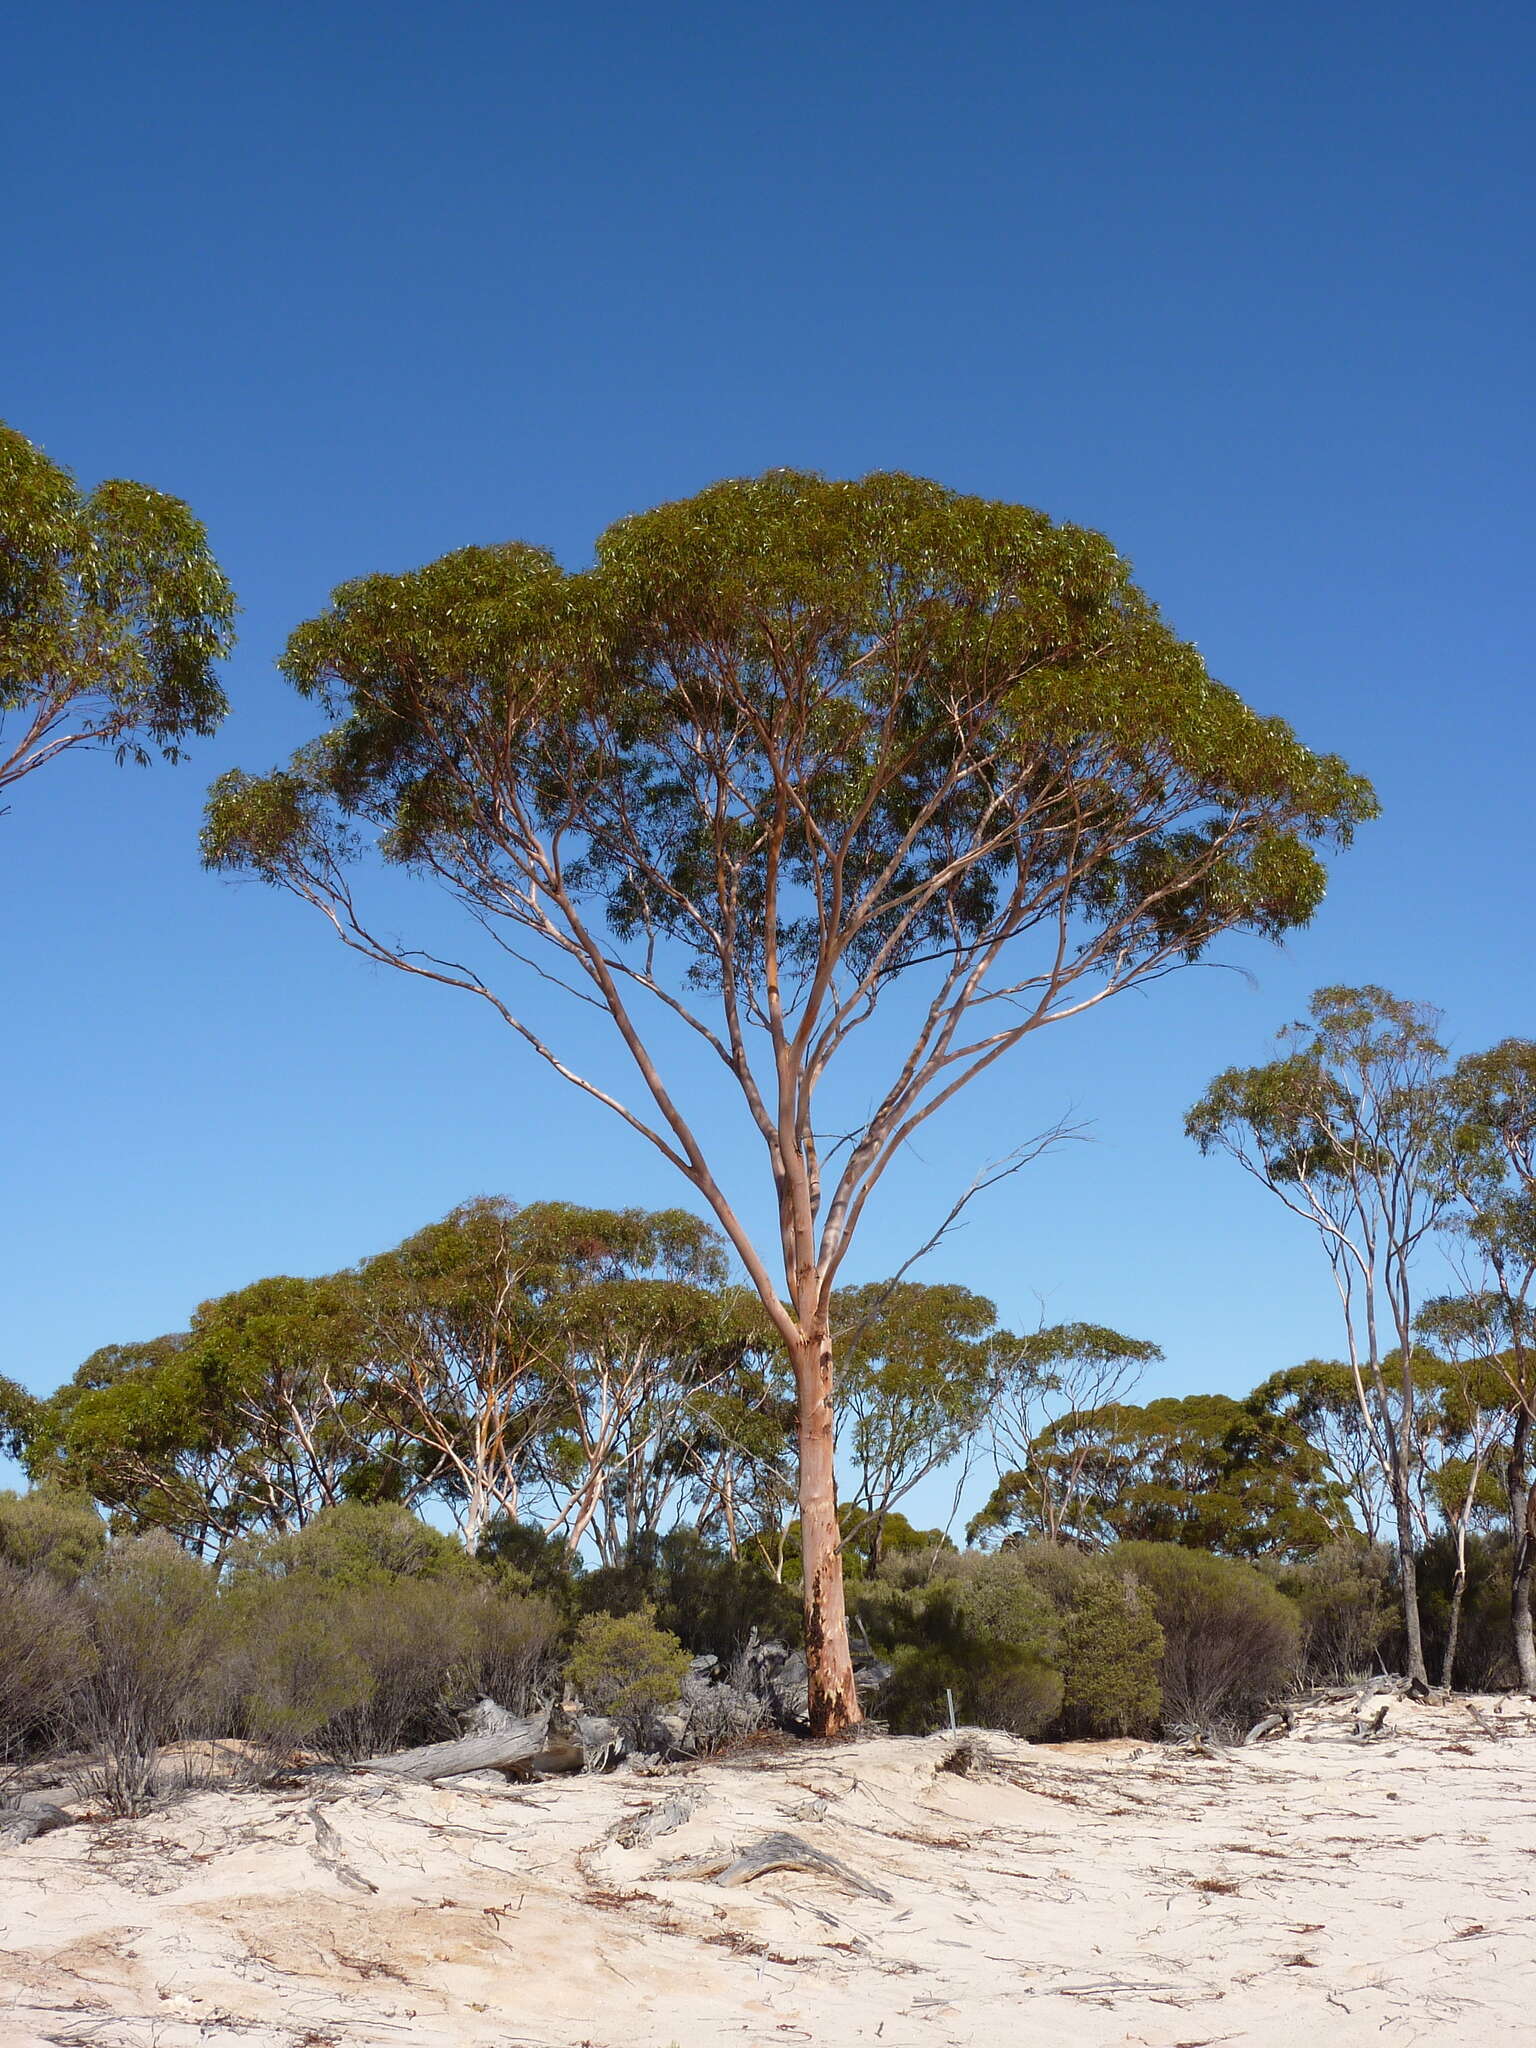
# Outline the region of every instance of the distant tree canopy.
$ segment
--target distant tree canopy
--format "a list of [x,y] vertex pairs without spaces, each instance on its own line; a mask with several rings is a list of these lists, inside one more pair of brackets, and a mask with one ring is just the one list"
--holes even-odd
[[1171,1542],[1228,1556],[1307,1555],[1350,1527],[1346,1500],[1303,1431],[1292,1422],[1222,1395],[1206,1394],[1135,1404],[1115,1403],[1074,1414],[1040,1433],[1029,1471],[1006,1473],[971,1527],[972,1537],[1042,1533],[1042,1491],[1049,1486],[1053,1467],[1072,1459],[1081,1467],[1073,1520],[1057,1533],[1093,1548],[1115,1541]]
[[203,527],[183,502],[137,483],[112,479],[83,494],[69,474],[16,430],[0,422],[0,791],[73,747],[97,747],[143,762],[155,752],[174,760],[184,739],[212,733],[228,708],[213,667],[233,646],[234,596],[209,549]]

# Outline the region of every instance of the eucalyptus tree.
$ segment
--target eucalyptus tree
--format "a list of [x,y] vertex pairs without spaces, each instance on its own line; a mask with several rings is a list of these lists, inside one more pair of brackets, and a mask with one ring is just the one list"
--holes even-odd
[[1283,1057],[1259,1067],[1229,1069],[1217,1076],[1186,1117],[1186,1130],[1204,1152],[1225,1151],[1316,1231],[1329,1263],[1342,1311],[1350,1370],[1383,1467],[1395,1523],[1410,1681],[1427,1686],[1415,1576],[1416,1395],[1415,1386],[1415,1261],[1427,1238],[1445,1221],[1457,1197],[1446,1163],[1448,1122],[1444,1048],[1438,1037],[1438,1012],[1367,986],[1321,988],[1310,1001],[1310,1021],[1285,1027]]
[[[283,670],[332,722],[282,771],[215,784],[203,844],[212,868],[257,873],[315,906],[365,956],[483,999],[548,1067],[619,1117],[685,1176],[721,1226],[788,1350],[795,1377],[811,1725],[828,1733],[858,1720],[845,1614],[834,1464],[833,1291],[875,1186],[921,1125],[1034,1032],[1192,961],[1228,932],[1278,936],[1310,918],[1325,889],[1322,857],[1376,811],[1369,785],[1213,680],[1098,534],[897,474],[847,483],[779,470],[620,521],[600,538],[592,568],[568,575],[546,551],[523,543],[464,549],[415,572],[353,581],[289,640]],[[468,961],[398,939],[364,897],[366,839],[386,861],[442,884],[480,930]],[[706,1123],[720,1100],[707,1068],[725,1083],[760,1147],[775,1222],[761,1234],[724,1164],[738,1154]],[[583,1064],[550,1016],[565,995],[607,1016],[623,1079]]]
[[1420,1435],[1425,1446],[1424,1490],[1428,1508],[1449,1537],[1452,1558],[1451,1599],[1442,1654],[1441,1686],[1452,1686],[1468,1572],[1468,1543],[1475,1529],[1501,1518],[1506,1505],[1493,1476],[1499,1463],[1505,1461],[1519,1412],[1507,1376],[1489,1347],[1490,1315],[1498,1297],[1440,1297],[1425,1304],[1416,1320],[1421,1339],[1437,1347],[1430,1364],[1419,1369],[1425,1421]]
[[449,1505],[472,1554],[492,1521],[535,1518],[574,1555],[591,1534],[605,1562],[616,1562],[635,1540],[655,1534],[670,1500],[687,1490],[690,1474],[681,1443],[691,1431],[690,1402],[727,1377],[740,1359],[739,1291],[726,1288],[726,1256],[716,1232],[684,1211],[603,1210],[557,1201],[518,1206],[502,1198],[479,1198],[360,1267],[357,1280],[369,1308],[371,1365],[358,1399],[427,1485]]
[[832,1298],[832,1339],[840,1364],[839,1448],[845,1450],[856,1478],[851,1505],[860,1511],[852,1522],[844,1515],[844,1545],[861,1540],[873,1567],[880,1562],[885,1524],[893,1508],[926,1476],[955,1459],[977,1437],[986,1415],[995,1375],[996,1311],[993,1302],[955,1285],[888,1281],[837,1290]]
[[246,1456],[245,1432],[199,1370],[186,1332],[102,1347],[84,1362],[72,1379],[39,1404],[28,1433],[25,1462],[30,1478],[86,1493],[108,1511],[116,1526],[136,1532],[164,1530],[188,1550],[217,1561],[232,1543],[260,1523],[266,1476]]
[[[1005,1473],[969,1530],[973,1540],[1008,1533],[1042,1535],[1094,1549],[1118,1541],[1168,1542],[1235,1557],[1308,1555],[1335,1537],[1346,1512],[1314,1449],[1296,1425],[1220,1394],[1160,1398],[1144,1405],[1121,1402],[1071,1411],[1040,1431],[1024,1469]],[[1070,1467],[1070,1483],[1058,1475]]]
[[1533,1582],[1536,1578],[1536,1490],[1532,1484],[1532,1451],[1536,1441],[1536,1143],[1536,1041],[1511,1038],[1458,1061],[1451,1077],[1452,1169],[1461,1198],[1458,1234],[1474,1268],[1459,1307],[1445,1306],[1459,1321],[1455,1341],[1493,1364],[1506,1378],[1513,1407],[1512,1423],[1502,1454],[1512,1542],[1511,1627],[1522,1689],[1536,1695],[1536,1637],[1532,1617]]
[[27,1429],[26,1464],[34,1480],[51,1480],[89,1495],[134,1531],[164,1529],[185,1547],[216,1561],[242,1536],[284,1534],[344,1499],[417,1498],[422,1488],[403,1483],[392,1445],[380,1444],[357,1395],[368,1354],[366,1318],[350,1275],[315,1279],[272,1277],[200,1305],[187,1330],[145,1341],[108,1345],[88,1358],[69,1382],[35,1406]]
[[449,1506],[471,1555],[494,1517],[517,1521],[528,1476],[554,1398],[549,1335],[536,1314],[537,1274],[548,1270],[548,1249],[538,1244],[536,1223],[505,1199],[480,1197],[358,1267],[356,1281],[367,1326],[367,1363],[361,1377],[348,1373],[328,1390],[333,1408],[363,1413],[398,1465]]
[[71,475],[15,429],[0,422],[0,792],[72,748],[104,748],[144,763],[154,751],[174,761],[185,738],[211,734],[227,709],[213,666],[233,645],[234,596],[209,549],[204,528],[182,501],[137,483],[113,479],[84,494]]
[[1248,1396],[1248,1405],[1258,1413],[1274,1415],[1299,1429],[1316,1452],[1325,1475],[1348,1506],[1353,1528],[1374,1547],[1392,1510],[1385,1477],[1391,1462],[1369,1403],[1362,1405],[1356,1372],[1345,1362],[1314,1359],[1272,1374]]
[[[1021,1338],[999,1338],[987,1414],[987,1433],[1000,1489],[1005,1482],[1016,1520],[1049,1543],[1059,1542],[1077,1524],[1096,1440],[1092,1418],[1104,1409],[1125,1404],[1148,1365],[1160,1361],[1164,1354],[1154,1342],[1129,1337],[1105,1326],[1075,1322],[1041,1327]],[[993,1526],[985,1511],[971,1527],[976,1530]]]

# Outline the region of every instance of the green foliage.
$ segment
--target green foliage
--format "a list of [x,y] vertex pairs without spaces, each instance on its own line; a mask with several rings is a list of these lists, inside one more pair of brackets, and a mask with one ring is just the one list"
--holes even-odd
[[225,1682],[249,1733],[276,1747],[311,1747],[343,1760],[453,1733],[453,1710],[485,1694],[517,1713],[555,1692],[564,1623],[550,1602],[509,1589],[501,1575],[478,1571],[457,1544],[398,1509],[349,1505],[329,1511],[306,1529],[242,1559],[224,1600],[228,1623]]
[[366,1709],[372,1694],[372,1675],[354,1638],[352,1602],[334,1588],[314,1580],[297,1577],[241,1586],[227,1598],[223,1680],[247,1736],[276,1750],[316,1747],[334,1752],[336,1745],[326,1742],[329,1728],[347,1726]]
[[947,1721],[947,1692],[953,1695],[957,1717],[969,1725],[994,1726],[1027,1736],[1038,1734],[1056,1718],[1063,1696],[1056,1614],[1012,1557],[936,1552],[888,1559],[879,1576],[855,1587],[856,1612],[873,1642],[890,1654],[895,1673],[879,1695],[878,1711],[897,1733],[928,1733]]
[[563,1541],[535,1525],[499,1516],[487,1524],[476,1553],[476,1565],[509,1590],[537,1594],[562,1610],[574,1604],[581,1570],[580,1558],[573,1558]]
[[105,1556],[107,1531],[89,1498],[46,1485],[22,1494],[0,1491],[0,1558],[24,1571],[41,1570],[71,1585],[97,1568]]
[[[1519,1676],[1512,1649],[1510,1626],[1511,1547],[1506,1531],[1491,1535],[1471,1534],[1466,1539],[1467,1574],[1459,1620],[1453,1683],[1472,1692],[1500,1691],[1519,1685]],[[1456,1548],[1448,1532],[1439,1532],[1418,1553],[1417,1560],[1427,1656],[1432,1670],[1440,1671],[1449,1623],[1456,1566]]]
[[839,1290],[833,1297],[833,1345],[839,1361],[839,1438],[852,1457],[857,1479],[852,1501],[866,1516],[861,1539],[870,1564],[879,1562],[893,1503],[925,1474],[947,1461],[980,1426],[994,1372],[995,1306],[962,1287],[886,1281]]
[[0,728],[15,719],[12,735],[0,738],[0,791],[72,745],[103,747],[144,762],[154,749],[173,761],[186,736],[211,734],[227,709],[213,666],[233,645],[234,597],[209,550],[203,527],[181,501],[136,483],[110,479],[84,495],[69,474],[15,430],[0,422]]
[[51,1572],[25,1571],[9,1560],[0,1560],[0,1784],[8,1766],[20,1760],[30,1748],[54,1740],[91,1673],[93,1654],[80,1599]]
[[[1244,922],[1276,931],[1311,914],[1322,888],[1307,841],[1340,839],[1375,809],[1370,790],[1334,759],[1308,754],[1280,721],[1255,718],[1164,625],[1103,537],[1016,506],[982,502],[900,474],[844,483],[778,470],[622,521],[599,540],[594,569],[566,577],[546,551],[522,545],[462,550],[409,575],[368,577],[337,590],[330,610],[292,635],[283,666],[299,691],[345,712],[339,726],[266,784],[231,775],[215,788],[206,843],[210,860],[278,875],[320,874],[347,815],[384,819],[390,856],[460,874],[466,835],[486,794],[451,775],[449,763],[473,760],[550,813],[568,791],[617,825],[594,843],[581,883],[602,898],[618,935],[657,922],[717,975],[721,964],[683,911],[713,863],[706,804],[696,807],[680,744],[743,729],[749,712],[801,737],[786,768],[818,830],[840,843],[849,902],[871,887],[904,842],[892,880],[901,887],[973,845],[944,901],[973,931],[995,917],[1015,848],[979,832],[969,760],[991,760],[1022,817],[1044,760],[1071,764],[1103,847],[1080,880],[1082,907],[1106,921],[1130,913],[1142,945],[1180,936],[1193,951],[1213,929]],[[768,819],[776,781],[736,754],[732,785]],[[621,795],[661,886],[650,888],[622,856]],[[913,764],[953,796],[912,831]],[[893,967],[950,929],[937,903],[911,932]],[[781,953],[802,957],[813,942],[806,922],[786,905]],[[1111,822],[1145,806],[1164,827],[1125,843]],[[768,884],[753,860],[754,820],[735,833],[761,904]],[[724,653],[743,701],[717,695],[707,677]],[[795,825],[791,872],[815,856]],[[495,760],[458,743],[472,729],[492,744]],[[440,756],[427,737],[432,722],[453,736]]]
[[1263,1707],[1295,1680],[1301,1640],[1300,1617],[1294,1603],[1281,1594],[1251,1565],[1165,1543],[1131,1542],[1118,1545],[1107,1560],[1115,1567],[1132,1571],[1149,1593],[1164,1640],[1161,1677],[1163,1726],[1206,1731]]
[[343,1761],[454,1733],[450,1702],[473,1697],[483,1653],[494,1640],[487,1623],[496,1595],[470,1580],[390,1576],[377,1572],[354,1576],[298,1571],[283,1577],[241,1579],[228,1599],[231,1646],[227,1679],[252,1734],[272,1744],[310,1746]]
[[1156,1727],[1162,1703],[1161,1673],[1165,1639],[1151,1600],[1131,1573],[1115,1571],[1113,1565],[1090,1559],[1080,1573],[1062,1621],[1061,1656],[1065,1682],[1060,1724],[1062,1733],[1087,1738],[1122,1737],[1152,1733]]
[[760,1637],[795,1643],[800,1633],[799,1599],[794,1588],[776,1580],[752,1554],[737,1559],[707,1544],[694,1529],[678,1528],[659,1541],[640,1546],[638,1553],[618,1566],[597,1566],[574,1581],[575,1602],[584,1615],[651,1613],[659,1626],[679,1639],[691,1655],[711,1653],[726,1661],[744,1647],[755,1629]]
[[1158,1399],[1144,1406],[1117,1402],[1071,1413],[1044,1428],[1031,1443],[1029,1469],[1005,1474],[970,1527],[972,1535],[1036,1526],[1041,1487],[1052,1490],[1067,1506],[1067,1533],[1086,1543],[1126,1540],[1169,1542],[1236,1556],[1303,1553],[1327,1542],[1347,1515],[1345,1500],[1302,1430],[1287,1418],[1218,1394]]
[[651,1614],[643,1610],[622,1616],[590,1615],[579,1623],[568,1667],[568,1682],[590,1712],[611,1716],[632,1735],[641,1732],[656,1712],[678,1698],[690,1665],[689,1654],[675,1636],[657,1626]]
[[238,1572],[281,1578],[295,1576],[338,1586],[391,1585],[420,1580],[470,1585],[477,1577],[475,1566],[456,1539],[433,1527],[399,1505],[344,1502],[325,1509],[297,1531],[244,1546],[237,1561]]
[[78,1738],[101,1754],[95,1790],[115,1812],[136,1812],[154,1794],[160,1746],[173,1739],[202,1733],[207,1714],[211,1670],[219,1632],[215,1575],[160,1532],[118,1541],[109,1548],[105,1568],[82,1586],[86,1630],[93,1655],[92,1673],[75,1700],[72,1717]]
[[1274,1569],[1274,1583],[1298,1608],[1301,1626],[1300,1671],[1311,1682],[1353,1682],[1371,1675],[1378,1667],[1378,1652],[1394,1625],[1394,1588],[1391,1553],[1381,1545],[1340,1541],[1309,1557]]
[[25,1460],[39,1405],[38,1400],[18,1383],[0,1374],[0,1453],[20,1461]]

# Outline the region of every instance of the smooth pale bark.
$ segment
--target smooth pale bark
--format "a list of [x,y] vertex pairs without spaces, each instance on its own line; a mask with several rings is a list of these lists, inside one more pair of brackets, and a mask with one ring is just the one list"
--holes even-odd
[[1399,1571],[1407,1656],[1407,1677],[1411,1683],[1428,1686],[1427,1668],[1425,1663],[1418,1600],[1414,1527],[1405,1487],[1395,1505]]
[[854,1678],[848,1632],[837,1505],[834,1445],[833,1364],[830,1336],[824,1326],[796,1345],[794,1360],[798,1401],[799,1501],[801,1520],[805,1646],[811,1729],[817,1737],[843,1733],[862,1719]]
[[1467,1576],[1466,1553],[1466,1530],[1464,1522],[1456,1531],[1456,1562],[1442,1663],[1440,1685],[1447,1693],[1453,1689],[1454,1669]]
[[1512,1637],[1522,1691],[1536,1697],[1536,1632],[1533,1628],[1532,1603],[1533,1578],[1536,1574],[1536,1495],[1531,1487],[1527,1460],[1532,1417],[1523,1407],[1517,1418],[1506,1466],[1506,1483],[1509,1501],[1512,1545],[1511,1616]]

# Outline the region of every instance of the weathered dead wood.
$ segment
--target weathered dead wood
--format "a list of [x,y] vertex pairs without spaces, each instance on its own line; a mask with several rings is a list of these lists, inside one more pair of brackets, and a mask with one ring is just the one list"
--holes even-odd
[[23,1794],[17,1805],[0,1810],[0,1841],[16,1846],[71,1824],[73,1816],[54,1804],[30,1794]]
[[1288,1706],[1282,1706],[1279,1710],[1263,1717],[1251,1727],[1243,1737],[1243,1745],[1247,1746],[1283,1734],[1290,1734],[1294,1728],[1294,1715]]
[[362,1759],[356,1768],[385,1773],[420,1782],[430,1782],[450,1776],[490,1769],[524,1768],[549,1747],[549,1716],[548,1711],[508,1723],[507,1727],[385,1756]]
[[1362,1743],[1370,1742],[1382,1733],[1391,1702],[1387,1700],[1382,1703],[1367,1721],[1363,1702],[1357,1711],[1353,1731],[1349,1739]]
[[698,1805],[697,1795],[682,1790],[663,1801],[655,1802],[640,1812],[626,1816],[610,1830],[610,1838],[621,1848],[634,1849],[645,1845],[685,1824]]
[[738,1852],[728,1849],[676,1862],[652,1874],[659,1877],[712,1879],[715,1884],[725,1887],[741,1886],[773,1870],[794,1870],[827,1877],[856,1891],[889,1903],[892,1895],[866,1879],[838,1859],[814,1848],[801,1838],[784,1832],[774,1832]]
[[308,1811],[316,1837],[310,1847],[310,1854],[316,1862],[336,1876],[339,1881],[351,1888],[373,1894],[379,1889],[344,1860],[340,1835],[313,1805]]

